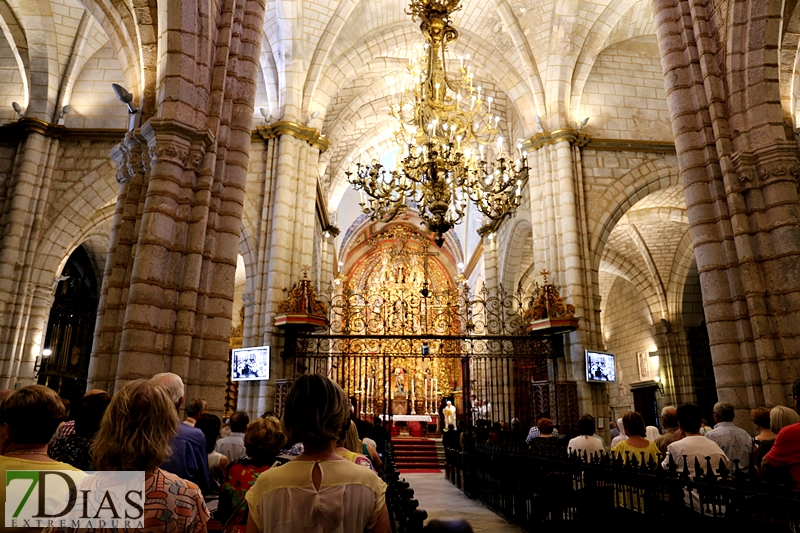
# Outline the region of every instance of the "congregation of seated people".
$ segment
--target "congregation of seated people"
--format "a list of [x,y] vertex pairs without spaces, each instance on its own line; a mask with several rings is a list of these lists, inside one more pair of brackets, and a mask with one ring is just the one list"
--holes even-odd
[[635,460],[637,464],[661,465],[664,469],[673,468],[678,472],[686,470],[693,478],[696,458],[704,466],[710,463],[716,474],[723,465],[730,472],[748,474],[753,470],[755,475],[776,476],[778,472],[790,475],[800,493],[800,382],[799,378],[793,385],[793,407],[777,406],[770,409],[762,407],[751,410],[752,434],[734,423],[735,407],[727,402],[717,402],[713,408],[713,427],[708,427],[699,407],[689,404],[678,407],[666,406],[660,412],[660,428],[646,425],[641,413],[628,411],[610,425],[611,440],[607,443],[598,434],[595,418],[588,414],[579,418],[577,435],[570,439],[565,435],[559,435],[550,417],[542,416],[530,430],[525,440],[529,449],[535,453],[539,452],[569,454],[589,461],[602,454],[611,454],[616,460],[626,463]]
[[[144,532],[207,531],[211,520],[219,531],[245,533],[332,530],[354,533],[368,531],[383,533],[391,530],[386,503],[386,484],[381,477],[382,458],[389,436],[379,419],[372,423],[356,418],[350,400],[336,383],[319,374],[301,376],[290,388],[281,420],[269,412],[252,421],[245,411],[236,411],[226,421],[209,412],[209,403],[201,397],[186,402],[183,379],[173,373],[160,373],[147,380],[135,380],[123,386],[112,396],[101,390],[91,390],[69,405],[47,386],[31,385],[0,395],[0,476],[11,470],[145,471]],[[560,432],[546,411],[527,432],[515,418],[511,423],[482,424],[475,432],[486,443],[516,442],[536,453],[573,455],[588,461],[607,453],[623,463],[643,462],[695,475],[695,458],[715,468],[767,476],[786,471],[800,484],[800,379],[793,386],[794,405],[752,409],[752,435],[734,423],[735,411],[731,404],[719,401],[713,408],[714,428],[707,427],[697,405],[666,406],[660,412],[660,429],[646,424],[640,412],[626,412],[612,424],[612,439],[607,444],[598,434],[597,420],[588,413],[579,419],[576,433]],[[449,427],[442,440],[449,458],[466,446],[461,420],[458,427]],[[0,483],[0,497],[5,501],[5,486]],[[178,418],[183,407],[186,419]]]
[[[381,456],[388,435],[384,428],[351,420],[351,404],[341,387],[322,375],[301,376],[290,389],[282,420],[268,414],[252,421],[244,411],[235,411],[225,423],[209,411],[208,402],[200,397],[185,403],[184,381],[175,373],[161,373],[148,380],[139,379],[126,384],[112,396],[102,390],[91,390],[70,406],[56,392],[38,384],[8,392],[0,401],[0,476],[11,470],[145,471],[144,527],[134,531],[152,532],[181,531],[199,533],[213,529],[242,533],[332,530],[353,533],[391,531],[385,497],[387,485],[379,475],[383,466]],[[6,500],[6,484],[0,484],[0,499]],[[182,422],[178,416],[183,406],[186,416]]]

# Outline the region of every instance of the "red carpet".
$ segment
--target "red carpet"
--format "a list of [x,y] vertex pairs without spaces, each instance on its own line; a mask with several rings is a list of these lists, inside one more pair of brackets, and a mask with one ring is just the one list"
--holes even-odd
[[428,471],[439,472],[439,461],[435,442],[433,440],[421,438],[401,438],[395,437],[391,439],[395,452],[395,459],[397,468],[402,472],[406,472],[411,471],[415,472]]
[[418,474],[422,473],[437,474],[441,474],[443,470],[439,469],[402,469],[398,471],[401,473],[411,473]]

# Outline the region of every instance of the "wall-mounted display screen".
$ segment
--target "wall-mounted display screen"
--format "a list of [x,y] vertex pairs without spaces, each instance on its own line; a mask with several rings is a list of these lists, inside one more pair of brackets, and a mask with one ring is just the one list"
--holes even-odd
[[270,347],[267,346],[236,349],[232,350],[231,365],[231,377],[232,381],[268,380],[270,368]]
[[586,366],[586,376],[587,382],[616,382],[615,356],[611,354],[586,350],[585,352]]

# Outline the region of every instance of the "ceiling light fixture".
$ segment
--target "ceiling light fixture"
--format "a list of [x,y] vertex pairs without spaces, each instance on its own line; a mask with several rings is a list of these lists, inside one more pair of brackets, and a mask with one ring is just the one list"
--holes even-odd
[[458,38],[458,31],[451,25],[450,15],[461,8],[461,0],[412,0],[406,12],[418,21],[426,40],[423,58],[409,61],[407,76],[398,102],[392,94],[391,112],[396,122],[394,137],[401,150],[397,170],[390,172],[376,159],[365,165],[357,162],[355,172],[347,171],[348,180],[356,190],[363,190],[361,208],[374,220],[389,221],[410,207],[415,207],[439,247],[444,244],[444,234],[462,221],[469,201],[474,202],[482,214],[494,221],[500,220],[514,212],[521,202],[522,188],[528,177],[527,154],[520,149],[516,164],[499,133],[499,116],[492,109],[494,99],[475,83],[468,55],[460,59],[460,77],[448,77],[446,47]]

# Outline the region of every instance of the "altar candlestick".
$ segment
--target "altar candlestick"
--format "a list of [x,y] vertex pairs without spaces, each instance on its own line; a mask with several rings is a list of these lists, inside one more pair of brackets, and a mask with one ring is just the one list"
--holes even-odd
[[411,384],[411,414],[414,415],[416,414],[415,407],[415,380],[413,376],[412,375]]

